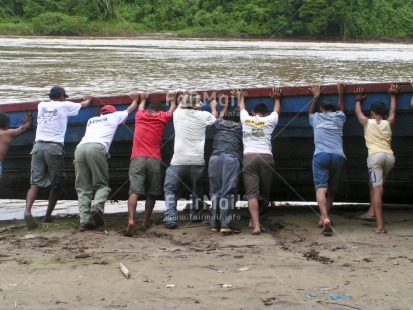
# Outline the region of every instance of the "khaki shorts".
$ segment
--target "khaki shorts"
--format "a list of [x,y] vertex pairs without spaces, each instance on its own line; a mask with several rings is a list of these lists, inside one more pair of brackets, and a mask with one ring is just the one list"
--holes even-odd
[[383,186],[385,180],[387,176],[392,169],[395,163],[395,157],[389,153],[376,153],[368,156],[367,160],[367,164],[369,172],[369,180],[373,187]]
[[274,172],[275,166],[274,159],[272,155],[268,154],[246,154],[243,159],[243,170],[242,168],[245,192],[248,199],[254,198],[264,200],[264,202],[270,202],[270,196],[272,176]]
[[59,143],[36,141],[30,154],[32,155],[31,162],[31,185],[34,185],[40,188],[45,188],[51,186],[54,188],[60,187],[65,179],[64,164],[64,156],[63,145]]
[[157,196],[162,195],[161,172],[161,161],[157,159],[153,158],[143,157],[136,157],[131,160],[129,168],[129,175],[130,185],[129,194],[144,195]]

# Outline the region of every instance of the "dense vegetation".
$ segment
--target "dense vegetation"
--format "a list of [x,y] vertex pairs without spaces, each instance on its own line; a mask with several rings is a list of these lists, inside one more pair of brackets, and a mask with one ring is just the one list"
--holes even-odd
[[195,0],[0,0],[0,34],[80,35],[134,35],[153,32],[170,32],[185,36],[247,36],[281,38],[348,39],[413,39],[413,6],[411,1],[401,0]]

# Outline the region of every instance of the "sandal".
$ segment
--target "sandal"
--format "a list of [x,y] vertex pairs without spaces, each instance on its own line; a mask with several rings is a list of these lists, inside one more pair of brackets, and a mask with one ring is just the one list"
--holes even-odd
[[376,217],[368,215],[367,213],[363,213],[365,214],[360,215],[359,219],[363,221],[371,222],[375,222],[376,221]]
[[323,228],[322,231],[323,235],[327,236],[331,236],[333,232],[331,226],[331,221],[329,219],[325,219],[323,224]]
[[153,224],[151,220],[150,219],[146,225],[144,225],[138,226],[136,229],[137,231],[144,232],[148,230],[152,225]]
[[382,230],[378,230],[376,226],[374,230],[377,234],[387,234],[387,230],[386,230],[383,228]]

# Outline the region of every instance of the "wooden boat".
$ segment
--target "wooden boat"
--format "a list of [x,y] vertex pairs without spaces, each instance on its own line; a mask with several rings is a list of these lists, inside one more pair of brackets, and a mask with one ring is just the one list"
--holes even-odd
[[[314,148],[312,129],[309,125],[307,112],[312,100],[312,96],[308,86],[299,87],[282,87],[282,109],[278,125],[273,134],[273,152],[276,164],[272,189],[272,199],[278,201],[315,201],[315,196],[311,166]],[[369,202],[369,197],[366,161],[367,155],[362,126],[358,122],[354,113],[355,102],[354,91],[356,87],[364,87],[367,97],[362,106],[367,113],[372,102],[382,101],[389,105],[390,97],[387,92],[390,83],[350,85],[346,89],[345,100],[347,119],[344,129],[344,150],[347,157],[347,162],[340,189],[336,196],[336,201],[357,202]],[[398,83],[401,87],[398,97],[398,107],[396,121],[393,130],[393,147],[396,157],[396,164],[387,181],[385,188],[384,201],[390,203],[413,203],[413,113],[411,107],[413,92],[410,83]],[[36,116],[32,127],[29,131],[14,139],[8,155],[4,163],[4,178],[0,186],[0,198],[13,198],[24,199],[29,186],[30,168],[30,152],[35,136]],[[97,114],[101,106],[108,104],[116,105],[119,110],[124,110],[130,103],[130,99],[127,95],[95,98],[89,108],[80,111],[77,117],[70,118],[65,139],[65,161],[67,181],[60,199],[77,199],[74,187],[74,168],[72,163],[75,147],[84,135],[86,121]],[[119,127],[110,150],[111,158],[109,159],[110,171],[111,200],[127,200],[129,186],[128,171],[134,127],[134,114],[129,117],[125,126]],[[11,127],[19,126],[26,110],[37,111],[37,102],[25,102],[20,103],[0,105],[1,111],[7,113],[11,119]],[[265,102],[272,111],[273,99],[269,97],[270,88],[257,88],[245,90],[249,93],[245,101],[249,112],[256,103]],[[173,125],[169,124],[165,130],[162,152],[165,170],[173,154]],[[326,85],[321,87],[322,93],[320,100],[327,99],[337,102],[337,85]],[[198,92],[204,97],[206,104],[204,108],[209,109],[208,102],[219,92],[230,96],[230,90]],[[205,150],[206,163],[212,151],[212,135],[208,129]],[[155,93],[150,95],[149,102],[159,101],[165,102],[165,93]],[[204,193],[208,196],[208,177],[205,169]],[[41,194],[44,199],[47,193]]]

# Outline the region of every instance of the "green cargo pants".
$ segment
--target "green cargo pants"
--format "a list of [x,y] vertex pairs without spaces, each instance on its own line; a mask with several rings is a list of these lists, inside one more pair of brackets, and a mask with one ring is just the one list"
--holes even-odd
[[86,143],[78,146],[75,151],[75,172],[76,176],[75,185],[78,197],[78,204],[80,215],[80,223],[89,223],[91,219],[91,213],[90,209],[92,205],[92,200],[94,200],[93,206],[95,206],[104,214],[104,205],[107,200],[111,190],[108,185],[109,175],[107,158],[108,154],[104,146],[98,143]]

